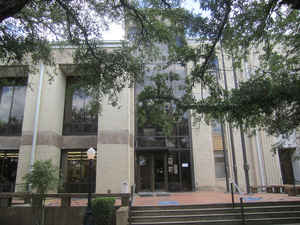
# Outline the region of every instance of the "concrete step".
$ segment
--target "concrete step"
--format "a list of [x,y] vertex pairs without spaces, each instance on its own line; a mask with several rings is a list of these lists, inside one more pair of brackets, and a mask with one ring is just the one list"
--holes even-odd
[[[193,209],[198,208],[196,209],[215,208],[231,208],[233,204],[229,203],[223,203],[221,204],[214,204],[186,205],[178,205],[158,206],[134,206],[130,209],[135,210],[140,210],[159,209]],[[300,202],[298,201],[281,201],[279,202],[252,202],[244,203],[244,206],[247,207],[251,207],[260,206],[258,207],[267,206],[273,206],[300,205]],[[235,206],[238,207],[240,206],[240,203],[235,203]]]
[[239,219],[241,218],[241,214],[240,213],[237,213],[233,214],[221,214],[201,215],[192,215],[164,216],[153,216],[147,217],[143,216],[139,217],[140,216],[132,217],[131,216],[131,221],[134,222],[150,222],[148,221],[155,222],[171,222],[188,221],[192,221],[211,220],[216,220],[216,218],[220,219],[221,220],[228,220]]
[[[237,219],[235,220],[216,220],[212,221],[212,220],[191,221],[171,222],[132,222],[131,225],[239,225],[243,224],[241,219]],[[300,217],[294,217],[292,218],[271,218],[257,219],[247,220],[246,219],[245,224],[250,225],[260,225],[279,224],[284,225],[291,224],[295,225],[296,224],[300,224]]]
[[294,217],[288,218],[290,217],[282,218],[264,218],[256,219],[246,220],[246,224],[249,225],[261,225],[278,224],[282,225],[291,224],[300,224],[300,218],[298,214],[298,217]]
[[[240,207],[238,205],[234,208],[232,208],[232,204],[213,204],[209,205],[199,205],[153,206],[132,207],[130,214],[130,219],[131,225],[206,225],[215,225],[219,224],[226,225],[239,225],[243,224]],[[300,224],[300,202],[278,202],[246,203],[244,207],[244,219],[247,225],[290,224]]]
[[[134,216],[153,216],[158,215],[156,216],[162,215],[166,216],[171,215],[191,215],[210,214],[231,213],[237,213],[241,212],[239,207],[234,207],[236,208],[216,208],[196,209],[198,208],[192,209],[159,209],[137,210],[131,210],[131,215]],[[253,207],[247,207],[243,210],[248,213],[257,212],[264,212],[285,211],[300,211],[300,205],[293,205],[291,206],[275,206]]]
[[[145,222],[149,221],[154,222],[169,222],[190,221],[212,220],[214,220],[218,219],[219,220],[228,220],[241,219],[241,213],[228,213],[226,214],[221,214],[199,215],[189,215],[157,216],[132,216],[131,219],[132,222]],[[248,213],[244,214],[246,219],[272,218],[283,218],[287,217],[291,218],[300,216],[300,211],[295,211],[293,212],[271,212],[263,213],[265,212],[255,213]]]
[[186,220],[188,221],[174,222],[132,222],[131,225],[207,225],[205,224],[218,225],[216,224],[221,225],[241,225],[242,220],[227,220],[209,221],[210,220],[206,221],[205,220],[197,221],[192,221]]

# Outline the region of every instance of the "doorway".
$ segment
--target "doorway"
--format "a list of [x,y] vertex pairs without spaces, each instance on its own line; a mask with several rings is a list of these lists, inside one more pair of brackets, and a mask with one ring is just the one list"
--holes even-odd
[[167,182],[167,178],[165,160],[166,155],[165,153],[163,154],[155,154],[153,155],[154,161],[154,191],[165,191],[168,189],[166,188]]
[[283,184],[294,184],[295,180],[294,179],[294,173],[291,159],[295,149],[283,149],[279,150],[279,155],[281,171],[282,174]]
[[147,192],[162,191],[166,191],[167,189],[167,181],[166,158],[166,153],[140,153],[138,154],[137,155],[137,188],[139,192]]
[[192,191],[191,180],[191,169],[190,162],[189,151],[151,151],[153,152],[145,151],[141,151],[136,153],[136,178],[137,192],[158,192],[169,191],[173,192],[182,191]]

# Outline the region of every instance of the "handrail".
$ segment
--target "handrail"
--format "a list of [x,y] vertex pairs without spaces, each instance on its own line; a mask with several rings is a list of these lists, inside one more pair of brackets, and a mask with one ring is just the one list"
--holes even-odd
[[[66,197],[77,198],[84,198],[88,197],[88,193],[53,193],[51,194],[44,194],[43,196],[47,198],[47,197],[52,198]],[[36,196],[42,196],[41,194],[26,192],[1,192],[0,194],[0,198],[11,197]],[[91,196],[94,197],[130,197],[130,193],[111,193],[107,194],[99,193],[92,193]]]
[[230,184],[231,182],[238,191],[240,196],[241,195],[245,195],[244,194],[240,189],[238,185],[232,180],[231,179]]
[[244,208],[243,201],[243,197],[240,197],[240,205],[241,213],[242,221],[242,225],[245,225],[245,221]]
[[128,225],[131,225],[131,208],[133,204],[134,198],[135,185],[131,185],[130,196],[128,211]]
[[[60,198],[61,200],[61,206],[64,207],[70,207],[71,205],[71,198],[86,198],[88,197],[88,193],[66,193],[50,194],[46,194],[44,195],[26,192],[2,192],[4,193],[0,193],[0,207],[8,207],[10,206],[11,198],[16,197],[20,198],[29,199],[42,198],[40,197],[47,198]],[[121,205],[124,206],[129,206],[130,194],[131,193],[120,193],[100,194],[92,193],[91,196],[92,198],[99,197],[116,197],[121,199]]]
[[232,206],[233,208],[235,207],[234,198],[234,192],[233,188],[234,186],[239,193],[240,197],[240,209],[242,220],[242,225],[245,225],[245,221],[244,206],[244,201],[243,203],[244,196],[243,198],[244,193],[242,192],[241,191],[238,185],[232,180],[230,181],[231,187],[232,202]]

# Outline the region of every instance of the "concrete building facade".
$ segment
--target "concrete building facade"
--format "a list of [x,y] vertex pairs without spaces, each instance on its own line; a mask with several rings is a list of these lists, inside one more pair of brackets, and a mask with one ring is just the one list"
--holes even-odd
[[[8,79],[8,84],[2,84],[1,91],[0,111],[9,112],[5,114],[0,112],[1,125],[0,148],[1,178],[4,183],[12,184],[17,192],[23,189],[23,176],[28,172],[33,161],[51,159],[53,164],[61,169],[65,192],[87,192],[87,169],[86,150],[91,147],[97,149],[97,155],[94,165],[93,174],[96,193],[118,193],[122,191],[122,186],[126,182],[129,186],[135,185],[137,191],[186,191],[219,190],[225,191],[230,181],[237,181],[241,190],[246,191],[247,181],[244,167],[248,168],[248,181],[250,186],[264,186],[274,184],[282,184],[281,172],[279,156],[277,152],[271,151],[274,138],[261,131],[257,131],[256,134],[244,133],[226,123],[221,126],[218,122],[206,123],[197,121],[192,112],[187,112],[184,128],[178,128],[178,135],[172,140],[149,127],[142,129],[143,136],[136,130],[135,99],[136,94],[134,88],[124,88],[120,94],[120,107],[112,107],[106,99],[102,104],[102,110],[96,115],[89,115],[88,97],[74,94],[70,98],[67,94],[68,88],[68,82],[72,82],[73,74],[64,69],[64,65],[72,65],[72,47],[63,50],[53,49],[57,67],[41,65],[29,73],[26,66],[0,66],[0,73],[1,79]],[[224,85],[225,78],[229,88],[234,87],[234,77],[231,59],[224,57],[223,65],[221,53],[218,57],[218,73],[220,85]],[[173,66],[171,70],[180,71],[184,76],[191,68],[191,64],[185,67]],[[199,84],[194,90],[195,96],[200,96],[203,91]],[[236,71],[238,80],[246,79],[245,72]],[[80,118],[80,122],[74,124],[69,118]],[[112,49],[119,45],[107,43],[107,48]],[[242,136],[244,136],[245,151],[243,153]],[[254,59],[250,59],[249,65],[256,63]],[[49,75],[53,75],[54,79],[49,82]],[[7,133],[9,129],[14,126],[14,131]],[[15,107],[16,116],[11,118]],[[224,71],[228,72],[224,79]],[[17,80],[27,80],[22,83]],[[186,130],[183,135],[182,129]]]

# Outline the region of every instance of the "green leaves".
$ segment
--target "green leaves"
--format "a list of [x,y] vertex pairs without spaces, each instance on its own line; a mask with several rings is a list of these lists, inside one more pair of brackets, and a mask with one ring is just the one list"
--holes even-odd
[[35,191],[39,194],[45,194],[49,191],[58,188],[59,180],[59,176],[58,169],[54,167],[51,161],[52,160],[41,161],[37,160],[33,165],[31,172],[30,172],[23,177],[25,178],[23,178],[27,185],[31,184],[32,189],[37,190]]

